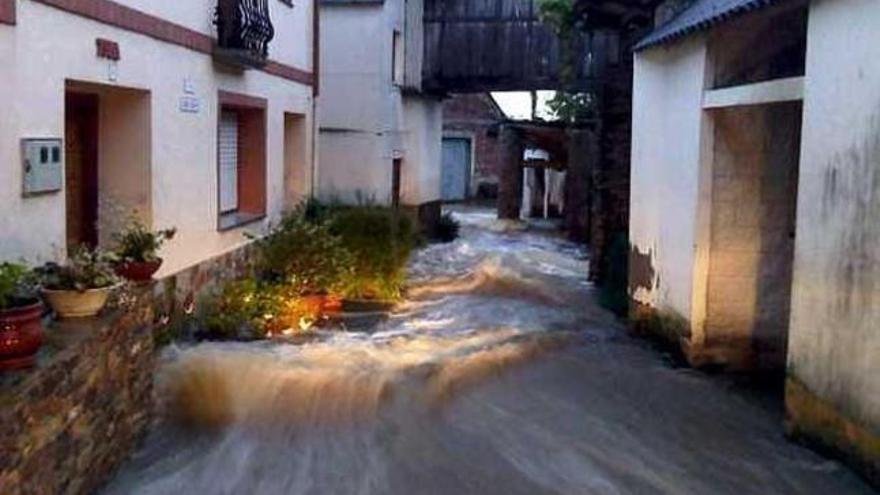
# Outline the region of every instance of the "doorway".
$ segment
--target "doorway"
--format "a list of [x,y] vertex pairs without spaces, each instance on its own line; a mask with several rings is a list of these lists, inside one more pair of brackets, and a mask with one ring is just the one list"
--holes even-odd
[[68,251],[82,245],[94,248],[98,243],[98,135],[99,131],[98,114],[98,96],[94,94],[67,92],[65,99],[65,172],[66,207],[66,242]]
[[398,158],[393,160],[392,165],[392,206],[394,209],[398,209],[401,203],[402,175],[402,170],[403,160]]
[[708,348],[728,349],[727,360],[750,369],[776,370],[784,368],[786,362],[794,251],[802,108],[800,101],[729,108],[711,112],[715,130],[712,181],[711,243],[708,279],[706,334]]
[[80,245],[108,247],[113,243],[113,234],[122,229],[135,216],[149,227],[152,223],[151,122],[150,93],[146,91],[71,81],[67,81],[65,93],[65,137],[66,245],[68,252]]
[[471,172],[471,141],[466,138],[444,138],[442,149],[442,199],[446,202],[464,201],[468,198]]

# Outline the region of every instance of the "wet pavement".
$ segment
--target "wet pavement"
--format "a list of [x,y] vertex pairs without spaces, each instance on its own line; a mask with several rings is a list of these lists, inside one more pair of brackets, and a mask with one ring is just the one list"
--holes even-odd
[[144,446],[104,492],[108,494],[745,494],[874,494],[848,469],[783,439],[780,412],[731,388],[729,383],[695,371],[674,368],[648,344],[628,336],[624,328],[595,304],[594,289],[586,280],[587,260],[579,248],[539,229],[523,232],[511,224],[498,223],[488,211],[464,210],[456,213],[463,225],[462,238],[452,244],[429,246],[414,257],[407,300],[371,332],[326,331],[320,340],[303,346],[279,343],[207,344],[169,349],[157,380],[162,414]]

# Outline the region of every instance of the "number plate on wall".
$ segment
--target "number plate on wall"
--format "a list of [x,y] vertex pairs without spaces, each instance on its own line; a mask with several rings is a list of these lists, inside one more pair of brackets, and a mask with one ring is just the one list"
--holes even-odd
[[63,173],[63,152],[61,139],[22,139],[23,172],[23,194],[26,196],[60,191],[62,187]]

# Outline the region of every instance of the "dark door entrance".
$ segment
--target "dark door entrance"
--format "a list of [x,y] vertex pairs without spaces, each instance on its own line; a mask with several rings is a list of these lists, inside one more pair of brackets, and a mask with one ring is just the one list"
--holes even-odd
[[97,223],[98,219],[98,95],[68,92],[65,99],[65,174],[67,250],[80,245],[96,246],[98,241]]
[[402,159],[393,159],[392,182],[392,207],[396,209],[400,206],[401,197],[402,163]]

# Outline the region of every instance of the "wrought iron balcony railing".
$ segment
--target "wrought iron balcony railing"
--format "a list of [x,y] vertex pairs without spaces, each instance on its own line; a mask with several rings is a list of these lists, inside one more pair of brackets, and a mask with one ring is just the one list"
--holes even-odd
[[268,58],[269,44],[274,37],[275,31],[269,15],[268,0],[218,0],[214,22],[218,32],[218,38],[215,54],[221,62],[244,68],[251,67],[259,67],[265,64]]

